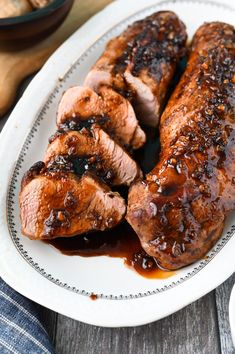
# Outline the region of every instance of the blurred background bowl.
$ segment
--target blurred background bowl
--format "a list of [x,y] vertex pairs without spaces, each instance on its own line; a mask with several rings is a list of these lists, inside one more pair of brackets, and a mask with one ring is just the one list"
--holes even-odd
[[24,40],[39,39],[43,38],[54,31],[64,20],[68,14],[73,4],[74,0],[54,0],[51,4],[44,8],[36,10],[21,16],[0,19],[0,40]]

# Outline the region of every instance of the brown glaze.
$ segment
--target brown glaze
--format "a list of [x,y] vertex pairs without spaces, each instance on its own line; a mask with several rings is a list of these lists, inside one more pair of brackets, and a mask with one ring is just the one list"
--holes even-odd
[[[173,272],[167,272],[158,268],[156,262],[144,252],[141,247],[139,239],[131,228],[127,223],[122,223],[110,232],[93,232],[89,234],[75,236],[71,238],[62,237],[43,241],[52,245],[67,255],[77,255],[87,257],[107,255],[106,256],[122,258],[126,266],[147,278],[166,278],[174,274]],[[39,162],[33,165],[26,174],[22,182],[22,189],[35,178],[39,175],[45,174],[55,176],[59,173],[75,173],[80,176],[84,173],[84,166],[88,163],[87,159],[80,160],[80,164],[74,167],[72,160],[68,160],[65,156],[58,155],[53,163],[49,163],[52,155],[50,150],[44,158],[48,165],[46,170],[45,163]],[[158,153],[159,146],[157,132],[152,129],[145,127],[146,133],[148,138],[146,146],[135,152],[134,156],[145,172],[149,172],[155,164]],[[66,223],[67,210],[71,210],[77,207],[78,200],[71,191],[68,191],[65,196],[62,210],[56,210],[52,211],[46,221],[46,227],[49,238],[53,237],[52,231],[57,232],[60,226],[68,227],[68,222]],[[63,127],[63,131],[58,131],[50,140],[51,144],[57,140],[61,135],[75,133],[75,135],[83,129],[91,129],[94,123],[87,121],[85,125],[81,122],[71,121]],[[126,189],[118,187],[118,190],[120,194],[126,197],[127,193]],[[73,151],[77,147],[72,144],[67,147]]]
[[116,192],[112,192],[109,187],[93,176],[86,173],[80,178],[70,171],[64,170],[51,170],[45,167],[42,163],[38,163],[28,171],[22,181],[20,196],[20,215],[21,219],[22,233],[32,239],[45,239],[59,237],[69,237],[97,230],[103,230],[111,228],[120,223],[123,219],[125,214],[126,208],[124,199]]
[[160,160],[145,180],[134,185],[130,190],[129,194],[127,219],[137,233],[145,250],[148,254],[157,258],[159,264],[168,269],[176,269],[191,263],[203,257],[219,238],[223,229],[225,217],[235,206],[235,190],[233,182],[235,174],[235,33],[233,26],[216,22],[201,26],[195,34],[192,44],[192,50],[186,70],[174,92],[161,118],[160,131],[161,151]]
[[112,87],[131,101],[137,114],[139,120],[146,125],[156,126],[166,98],[170,83],[175,72],[177,64],[185,51],[185,46],[187,37],[184,25],[174,13],[169,11],[160,11],[132,24],[119,36],[113,39],[108,43],[104,52],[87,76],[84,84],[98,91],[101,85],[108,85]]
[[100,88],[98,94],[89,88],[77,86],[68,89],[63,95],[58,108],[57,119],[57,124],[60,129],[69,128],[69,126],[78,130],[82,129],[84,127],[88,128],[93,123],[99,124],[109,135],[123,146],[129,149],[138,149],[144,144],[146,139],[144,131],[140,128],[133,109],[130,102],[109,87],[104,86]]
[[64,255],[78,255],[83,257],[106,256],[118,258],[122,258],[126,266],[142,275],[143,276],[149,278],[166,278],[176,274],[173,272],[165,271],[159,268],[155,260],[144,252],[137,236],[131,227],[125,222],[112,230],[103,232],[97,232],[90,234],[74,237],[70,239],[63,238],[50,240],[45,241],[61,251]]
[[84,172],[89,171],[110,185],[125,185],[129,186],[133,181],[142,177],[142,173],[137,164],[125,150],[97,125],[93,125],[88,128],[83,128],[79,131],[71,131],[59,132],[51,139],[45,155],[44,160],[50,170],[54,169],[68,168],[77,175],[81,176]]
[[98,299],[96,298],[98,298],[96,294],[91,294],[90,297],[90,299],[94,301]]
[[[79,234],[112,228],[122,221],[126,210],[125,201],[119,194],[111,191],[108,185],[116,186],[123,185],[129,186],[134,180],[142,178],[142,172],[130,155],[101,128],[99,123],[105,124],[109,120],[97,104],[103,99],[89,89],[77,87],[70,89],[69,99],[76,98],[71,103],[65,94],[59,106],[57,120],[60,130],[51,137],[44,161],[36,164],[26,172],[21,185],[20,202],[21,211],[22,233],[33,239],[43,239],[59,237],[69,237]],[[107,112],[113,111],[108,115],[116,118],[115,122],[119,122],[118,106],[123,105],[130,110],[130,104],[124,98],[108,89],[103,88],[102,95],[110,97],[106,99]],[[139,138],[137,131],[141,130],[137,124],[129,137],[131,141],[135,137]],[[120,96],[121,101],[112,104],[110,103],[116,96]],[[128,131],[129,127],[121,122],[120,126]],[[127,114],[127,118],[133,118],[137,122],[135,116]],[[75,200],[76,204],[72,205]]]

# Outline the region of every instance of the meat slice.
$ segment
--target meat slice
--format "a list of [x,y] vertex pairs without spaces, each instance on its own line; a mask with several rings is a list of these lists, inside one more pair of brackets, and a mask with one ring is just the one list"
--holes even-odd
[[72,173],[63,171],[51,172],[46,169],[42,162],[34,165],[26,174],[23,180],[20,195],[20,202],[22,233],[32,239],[49,239],[59,237],[69,237],[93,231],[110,229],[120,223],[124,217],[126,208],[124,199],[117,193],[112,192],[107,185],[103,184],[95,178],[86,174],[79,178]]
[[72,124],[77,123],[81,126],[88,126],[96,122],[104,129],[115,139],[128,148],[137,149],[141,147],[146,142],[146,137],[144,131],[140,128],[133,109],[130,103],[123,97],[114,91],[109,87],[100,87],[98,94],[88,88],[76,86],[69,89],[63,95],[58,109],[57,120],[57,124],[59,127],[63,124]]
[[84,128],[80,131],[57,132],[54,137],[51,138],[51,142],[48,147],[44,161],[52,169],[59,164],[65,165],[78,175],[82,175],[85,171],[89,171],[95,174],[109,184],[116,185],[125,185],[129,186],[133,181],[142,177],[142,173],[136,162],[131,158],[127,152],[113,140],[98,126],[93,125],[89,130]]
[[187,36],[185,26],[173,12],[167,11],[160,11],[142,20],[135,22],[130,26],[119,36],[113,39],[107,44],[106,49],[86,77],[84,84],[92,88],[96,91],[103,85],[108,85],[129,98],[133,104],[134,108],[139,120],[146,125],[157,126],[162,109],[179,59],[184,55]]
[[127,148],[138,149],[143,146],[146,141],[146,136],[144,132],[139,125],[134,111],[132,106],[129,101],[122,96],[116,92],[110,87],[105,86],[101,86],[97,92],[101,96],[103,101],[105,114],[110,118],[105,127],[110,134],[118,139],[122,145],[126,146]]
[[186,70],[170,100],[161,119],[160,131],[161,151],[160,161],[144,181],[134,184],[129,193],[127,219],[137,233],[146,252],[157,259],[158,263],[163,267],[169,269],[176,269],[189,264],[203,257],[217,241],[222,232],[226,215],[235,208],[235,30],[233,26],[218,22],[205,24],[198,29],[193,39],[191,53]]

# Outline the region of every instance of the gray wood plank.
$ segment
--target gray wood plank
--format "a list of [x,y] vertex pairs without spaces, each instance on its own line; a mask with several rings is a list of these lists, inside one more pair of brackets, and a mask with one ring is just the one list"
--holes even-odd
[[229,321],[229,317],[228,310],[230,294],[233,286],[235,282],[235,274],[233,274],[228,280],[216,289],[216,301],[218,317],[219,331],[220,335],[221,351],[222,354],[234,354],[235,350],[233,346],[231,335]]
[[47,331],[52,343],[54,344],[56,340],[57,325],[57,321],[58,315],[57,313],[50,310],[46,308],[39,305],[38,304],[38,308],[42,323],[43,323],[44,327],[46,330]]
[[220,353],[218,330],[217,326],[216,315],[215,297],[213,292],[178,312],[166,318],[154,323],[145,326],[126,328],[103,328],[87,325],[62,316],[58,314],[57,327],[57,332],[55,346],[57,354],[133,354],[215,354]]

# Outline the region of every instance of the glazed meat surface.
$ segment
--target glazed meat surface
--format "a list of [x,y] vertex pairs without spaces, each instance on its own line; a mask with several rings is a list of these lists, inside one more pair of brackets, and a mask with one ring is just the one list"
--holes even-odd
[[99,124],[104,129],[116,140],[125,147],[133,149],[138,149],[145,143],[146,139],[144,131],[140,128],[133,109],[130,103],[123,97],[114,91],[109,87],[102,86],[99,91],[99,95],[89,88],[76,86],[69,89],[65,92],[58,107],[57,120],[57,125],[60,126],[67,123],[67,126],[71,125],[75,123],[82,125],[88,126],[95,122]]
[[125,214],[126,208],[124,199],[118,193],[112,192],[106,184],[102,183],[94,177],[84,174],[80,179],[71,172],[61,171],[55,172],[48,170],[43,162],[39,162],[33,166],[25,175],[22,181],[20,197],[20,201],[22,233],[32,239],[50,239],[56,237],[70,237],[92,231],[109,229],[115,226],[121,222]]
[[152,126],[156,126],[166,98],[169,86],[180,58],[184,54],[186,41],[187,37],[184,25],[174,13],[169,11],[160,11],[144,19],[136,22],[130,26],[119,36],[111,40],[107,45],[106,49],[100,58],[88,74],[85,80],[85,85],[92,88],[96,91],[103,85],[108,85],[130,99],[138,116],[138,119],[143,123]]
[[44,160],[47,166],[51,169],[57,169],[58,165],[66,167],[67,170],[71,168],[74,173],[80,176],[84,174],[84,172],[89,171],[99,177],[105,182],[111,185],[125,185],[129,186],[133,181],[142,177],[142,173],[136,162],[129,156],[127,152],[113,140],[98,126],[93,125],[92,127],[83,129],[78,131],[57,132],[51,139]]
[[186,70],[171,98],[161,118],[160,129],[161,153],[159,162],[151,173],[147,175],[146,180],[137,183],[132,186],[129,193],[127,219],[137,233],[146,252],[157,259],[160,266],[169,269],[176,269],[189,264],[203,257],[217,241],[222,232],[226,216],[235,206],[235,32],[234,27],[223,23],[216,22],[205,24],[198,29],[193,39],[191,53]]

